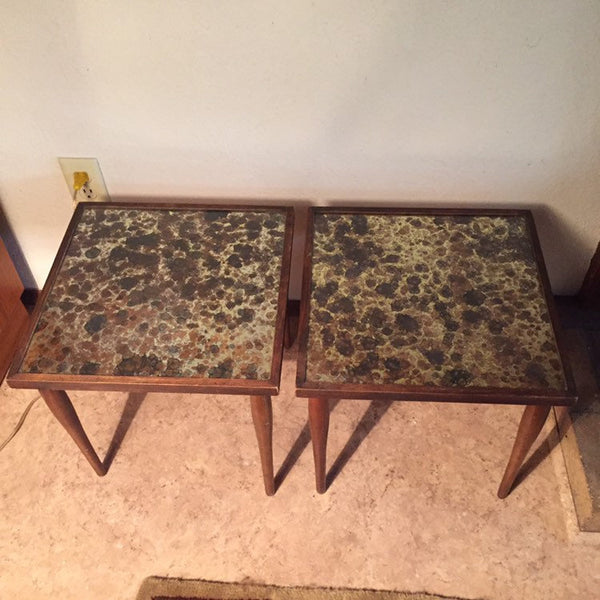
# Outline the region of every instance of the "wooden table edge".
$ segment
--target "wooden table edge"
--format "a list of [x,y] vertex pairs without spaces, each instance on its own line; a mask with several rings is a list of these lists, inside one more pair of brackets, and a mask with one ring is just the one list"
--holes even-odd
[[279,391],[279,380],[216,379],[180,377],[135,376],[39,374],[31,373],[13,373],[7,378],[7,382],[11,388],[98,391],[126,391],[180,393],[217,394],[252,395],[277,395]]
[[455,388],[428,386],[401,386],[388,384],[378,385],[348,384],[334,384],[318,382],[304,382],[298,381],[296,385],[296,397],[301,398],[309,398],[313,397],[322,398],[413,401],[420,401],[450,403],[477,403],[511,405],[534,405],[567,406],[573,405],[577,400],[577,396],[567,391],[555,391],[515,388],[493,388],[477,387]]

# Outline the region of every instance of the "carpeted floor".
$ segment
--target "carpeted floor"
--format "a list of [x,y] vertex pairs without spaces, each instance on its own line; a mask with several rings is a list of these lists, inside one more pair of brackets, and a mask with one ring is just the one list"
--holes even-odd
[[[281,395],[273,400],[275,468],[279,475],[276,496],[265,496],[248,397],[150,394],[143,398],[116,393],[73,392],[73,401],[90,439],[110,468],[106,477],[98,477],[41,400],[34,405],[20,432],[0,454],[0,599],[133,600],[146,576],[306,586],[398,590],[474,600],[597,600],[600,587],[600,534],[579,532],[560,446],[543,444],[553,427],[551,418],[526,464],[528,474],[504,502],[495,496],[522,410],[518,407],[401,402],[389,403],[340,400],[332,409],[328,447],[329,490],[323,496],[316,493],[306,402],[294,398],[295,354],[290,350],[285,355]],[[0,385],[0,440],[7,436],[36,392],[12,389]]]

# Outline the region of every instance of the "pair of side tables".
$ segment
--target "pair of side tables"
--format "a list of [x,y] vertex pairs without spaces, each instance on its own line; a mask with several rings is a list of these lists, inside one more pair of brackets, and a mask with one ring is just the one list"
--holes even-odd
[[[575,399],[573,381],[558,341],[558,325],[533,220],[530,211],[311,208],[304,260],[303,291],[300,315],[297,396],[307,397],[318,493],[326,490],[326,450],[330,398],[519,404],[526,406],[498,495],[503,499],[510,491],[523,460],[542,427],[552,405],[570,405]],[[7,383],[14,387],[38,389],[50,409],[100,476],[107,472],[81,425],[66,390],[249,394],[267,495],[274,494],[271,396],[278,394],[284,343],[293,228],[293,209],[283,207],[81,203],[76,209],[33,314],[29,332],[13,364]]]

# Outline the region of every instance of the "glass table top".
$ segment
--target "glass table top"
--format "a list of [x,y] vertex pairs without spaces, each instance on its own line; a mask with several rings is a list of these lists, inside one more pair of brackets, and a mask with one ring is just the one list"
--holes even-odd
[[277,318],[287,210],[221,210],[106,207],[88,205],[81,212],[59,271],[46,298],[19,372],[82,375],[181,377],[264,380],[270,378]]
[[341,214],[323,209],[315,212],[312,257],[312,279],[307,337],[305,381],[321,384],[388,384],[404,386],[515,388],[565,391],[566,381],[525,216],[392,214]]

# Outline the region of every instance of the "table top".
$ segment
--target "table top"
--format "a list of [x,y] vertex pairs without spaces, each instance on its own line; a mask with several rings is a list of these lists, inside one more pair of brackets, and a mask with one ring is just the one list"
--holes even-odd
[[300,344],[297,390],[299,396],[316,396],[464,401],[530,404],[570,404],[574,399],[572,378],[559,349],[552,298],[530,211],[487,211],[318,208],[311,211],[305,260],[304,299],[301,311]]
[[219,391],[229,393],[277,393],[279,383],[292,234],[293,215],[292,208],[238,207],[187,205],[136,205],[120,203],[82,203],[77,207],[35,311],[30,335],[8,378],[12,386],[96,389]]

